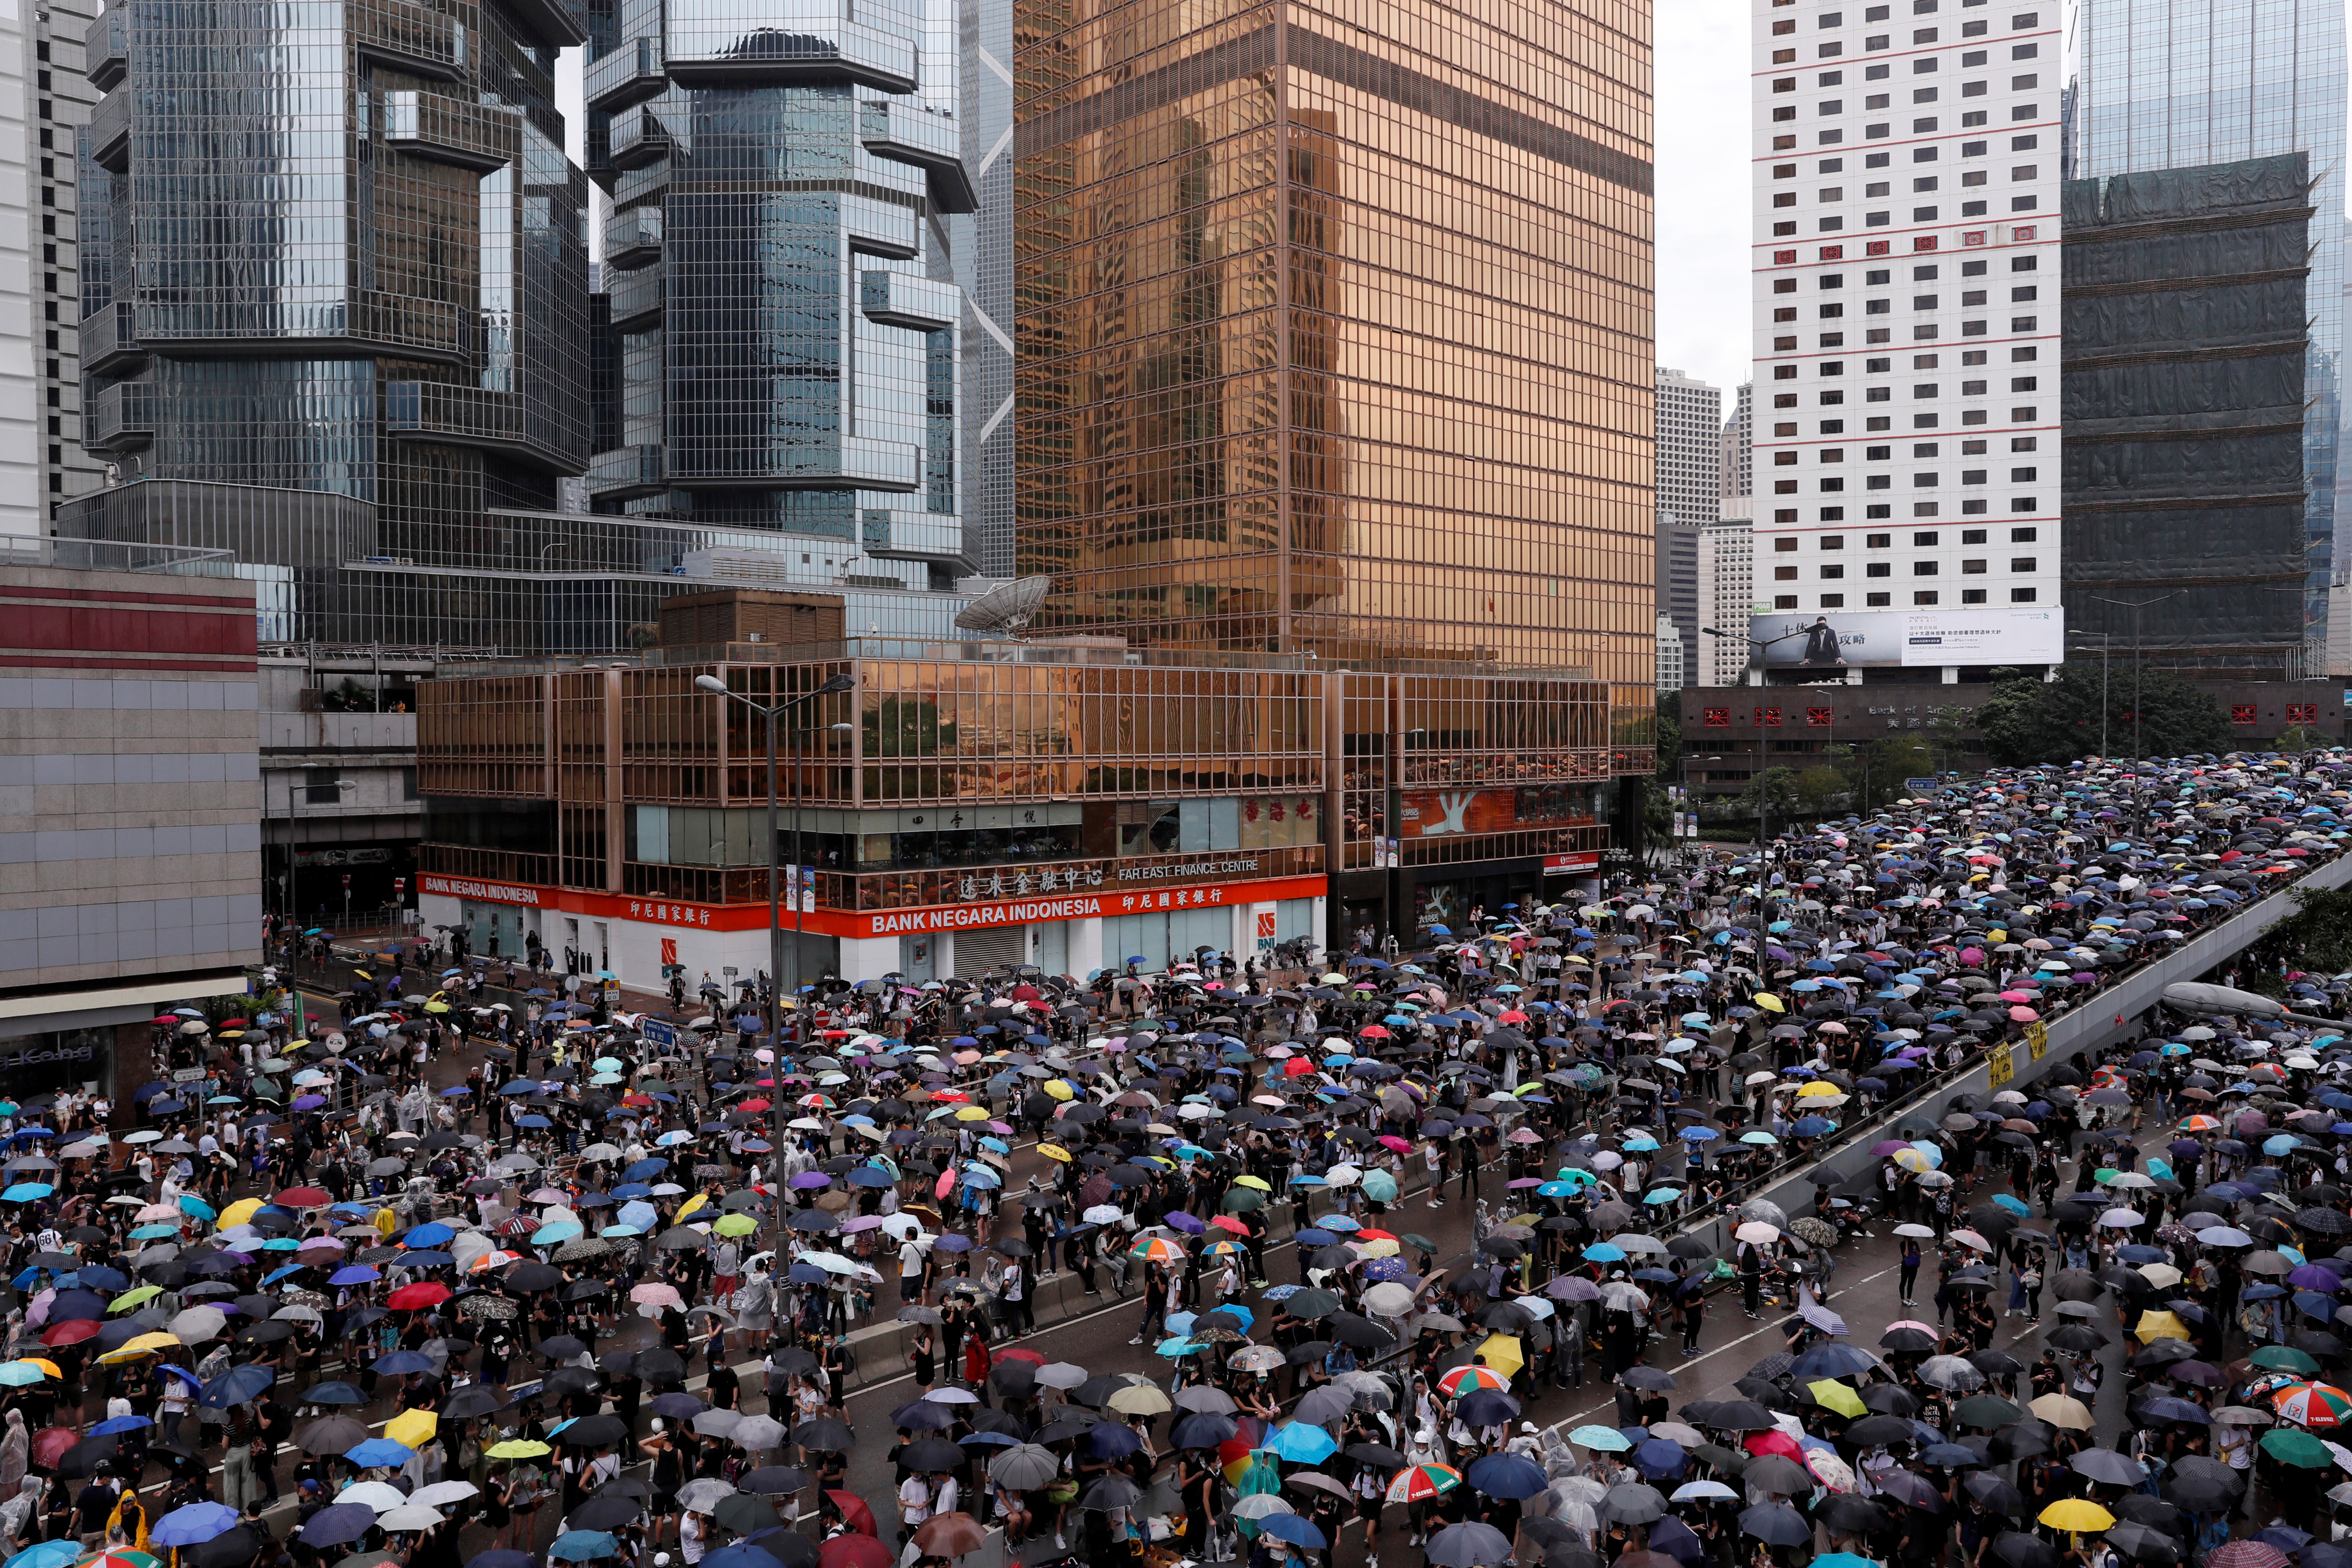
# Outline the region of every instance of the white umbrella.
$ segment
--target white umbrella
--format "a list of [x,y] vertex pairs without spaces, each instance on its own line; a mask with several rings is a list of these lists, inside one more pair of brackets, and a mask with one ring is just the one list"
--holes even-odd
[[698,1435],[724,1436],[733,1433],[748,1417],[737,1411],[714,1407],[704,1411],[693,1418],[692,1426]]
[[419,1531],[431,1528],[445,1521],[445,1516],[433,1508],[411,1503],[380,1513],[377,1521],[378,1526],[389,1531]]
[[443,1508],[478,1495],[479,1489],[470,1482],[452,1479],[434,1483],[416,1491],[408,1500],[412,1505],[432,1508]]
[[737,1489],[726,1481],[711,1478],[706,1478],[688,1482],[677,1495],[679,1505],[687,1510],[700,1513],[710,1513],[726,1497],[737,1494]]
[[407,1506],[411,1500],[396,1489],[381,1481],[366,1481],[345,1489],[335,1496],[335,1502],[362,1504],[380,1513]]
[[185,1344],[193,1345],[220,1336],[226,1325],[226,1316],[214,1308],[200,1306],[187,1309],[175,1315],[166,1326],[166,1331]]
[[746,1450],[754,1452],[776,1447],[783,1443],[788,1434],[781,1424],[767,1416],[752,1415],[744,1418],[730,1434],[730,1440]]

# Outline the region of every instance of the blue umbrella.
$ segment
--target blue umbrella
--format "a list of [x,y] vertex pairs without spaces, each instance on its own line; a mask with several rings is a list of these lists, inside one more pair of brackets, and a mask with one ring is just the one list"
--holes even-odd
[[403,1349],[391,1352],[379,1358],[373,1363],[372,1370],[381,1375],[398,1375],[436,1370],[435,1363],[418,1352]]
[[1308,1519],[1295,1512],[1269,1514],[1255,1521],[1259,1531],[1269,1538],[1312,1550],[1321,1550],[1328,1544],[1324,1532]]
[[1265,1447],[1280,1458],[1300,1464],[1318,1464],[1337,1450],[1338,1446],[1328,1431],[1319,1426],[1291,1420],[1277,1429]]
[[1687,1468],[1688,1456],[1680,1444],[1668,1439],[1648,1438],[1635,1446],[1632,1455],[1633,1463],[1644,1476],[1653,1479],[1679,1478]]
[[618,1555],[618,1547],[614,1537],[608,1532],[574,1530],[559,1536],[548,1549],[550,1557],[559,1561],[583,1562]]
[[172,1547],[191,1546],[212,1541],[236,1526],[241,1519],[237,1510],[220,1503],[207,1501],[187,1505],[162,1517],[152,1530],[150,1539],[154,1545]]
[[110,1418],[91,1427],[88,1435],[91,1436],[104,1436],[142,1429],[155,1425],[149,1417],[133,1415]]
[[76,1562],[81,1555],[79,1538],[42,1542],[10,1556],[0,1568],[62,1568]]
[[[1466,1478],[1475,1490],[1497,1499],[1528,1499],[1544,1490],[1547,1484],[1543,1468],[1523,1455],[1506,1452],[1488,1455],[1471,1464]],[[1668,1442],[1667,1446],[1679,1451],[1679,1446]]]
[[342,1457],[349,1462],[362,1468],[403,1466],[414,1456],[415,1451],[404,1445],[387,1438],[371,1438],[347,1451]]
[[233,1367],[202,1388],[196,1402],[203,1408],[226,1409],[249,1403],[274,1384],[277,1375],[272,1368],[254,1363],[247,1363]]

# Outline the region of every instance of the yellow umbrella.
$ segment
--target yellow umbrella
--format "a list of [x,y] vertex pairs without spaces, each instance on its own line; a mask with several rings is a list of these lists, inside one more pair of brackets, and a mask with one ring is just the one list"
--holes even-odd
[[1393,1238],[1381,1237],[1357,1245],[1359,1258],[1369,1260],[1376,1258],[1400,1256],[1400,1244]]
[[959,1108],[955,1112],[954,1119],[962,1121],[983,1121],[989,1119],[988,1108],[975,1105],[966,1105]]
[[677,1212],[676,1219],[682,1222],[687,1216],[708,1205],[709,1201],[707,1194],[698,1193],[688,1199]]
[[2106,1530],[2116,1523],[2115,1516],[2095,1502],[2082,1499],[2066,1499],[2052,1504],[2038,1516],[2040,1522],[2052,1528],[2081,1532],[2094,1532]]
[[1785,1006],[1777,996],[1768,993],[1759,993],[1752,999],[1755,1005],[1763,1010],[1777,1014],[1786,1012]]
[[723,1215],[712,1227],[718,1235],[731,1237],[750,1235],[757,1231],[756,1224],[746,1215],[737,1213]]
[[151,1354],[173,1352],[183,1348],[183,1342],[171,1333],[159,1331],[142,1334],[100,1357],[101,1361],[109,1364],[118,1364]]
[[1852,1388],[1832,1380],[1811,1382],[1807,1387],[1822,1408],[1851,1417],[1858,1417],[1866,1414],[1866,1408]]
[[433,1411],[422,1409],[410,1409],[393,1418],[385,1426],[384,1436],[413,1449],[420,1449],[432,1440],[437,1429],[437,1415]]
[[264,1206],[262,1200],[257,1197],[247,1197],[231,1204],[220,1214],[216,1222],[216,1228],[225,1230],[247,1222]]
[[1837,1095],[1842,1092],[1836,1084],[1824,1080],[1813,1080],[1804,1084],[1797,1090],[1799,1098],[1815,1098]]
[[2063,1394],[2049,1394],[2034,1399],[2028,1407],[2034,1415],[2053,1426],[2086,1431],[2093,1429],[2094,1422],[2090,1410],[2079,1400]]
[[496,1459],[511,1459],[544,1457],[551,1452],[550,1446],[544,1443],[524,1439],[511,1439],[496,1445],[484,1451],[486,1458]]
[[1524,1354],[1520,1342],[1517,1337],[1493,1332],[1474,1352],[1475,1356],[1507,1378],[1525,1366]]
[[1892,1157],[1896,1163],[1905,1169],[1916,1173],[1923,1173],[1934,1168],[1932,1163],[1925,1153],[1916,1148],[1906,1147],[1897,1151]]
[[54,1362],[48,1359],[40,1357],[25,1357],[20,1359],[23,1364],[29,1364],[39,1368],[51,1377],[61,1379],[63,1375],[61,1368]]
[[1044,1092],[1056,1100],[1066,1101],[1074,1099],[1075,1089],[1066,1081],[1059,1079],[1052,1079],[1044,1081],[1041,1087]]
[[446,1014],[451,1010],[447,1003],[436,1000],[427,1002],[423,1009],[429,1014]]
[[109,1311],[118,1311],[134,1307],[163,1293],[159,1288],[152,1285],[143,1285],[132,1289],[115,1299],[109,1306]]
[[1041,1142],[1036,1147],[1038,1152],[1058,1163],[1071,1163],[1073,1157],[1067,1150],[1057,1145]]
[[2169,1311],[2145,1311],[2132,1332],[2146,1345],[2160,1339],[2174,1339],[2188,1341],[2191,1339],[2186,1325],[2176,1314]]
[[1268,1192],[1272,1190],[1267,1182],[1254,1175],[1243,1174],[1233,1178],[1233,1184]]

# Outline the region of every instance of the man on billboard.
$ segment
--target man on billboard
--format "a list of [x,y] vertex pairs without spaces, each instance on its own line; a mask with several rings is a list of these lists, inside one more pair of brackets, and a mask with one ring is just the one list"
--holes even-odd
[[1805,633],[1805,643],[1800,663],[1804,666],[1821,668],[1843,667],[1846,661],[1842,656],[1837,634],[1824,616],[1817,616],[1815,623]]

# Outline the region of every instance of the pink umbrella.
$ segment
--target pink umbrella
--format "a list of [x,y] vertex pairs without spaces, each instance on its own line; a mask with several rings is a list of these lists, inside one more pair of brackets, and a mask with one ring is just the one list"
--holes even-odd
[[2039,1017],[2038,1013],[2032,1008],[2020,1005],[2009,1008],[2009,1017],[2013,1021],[2023,1023],[2035,1022]]
[[683,1308],[684,1302],[676,1289],[665,1283],[650,1282],[633,1287],[630,1293],[631,1300],[638,1304]]

